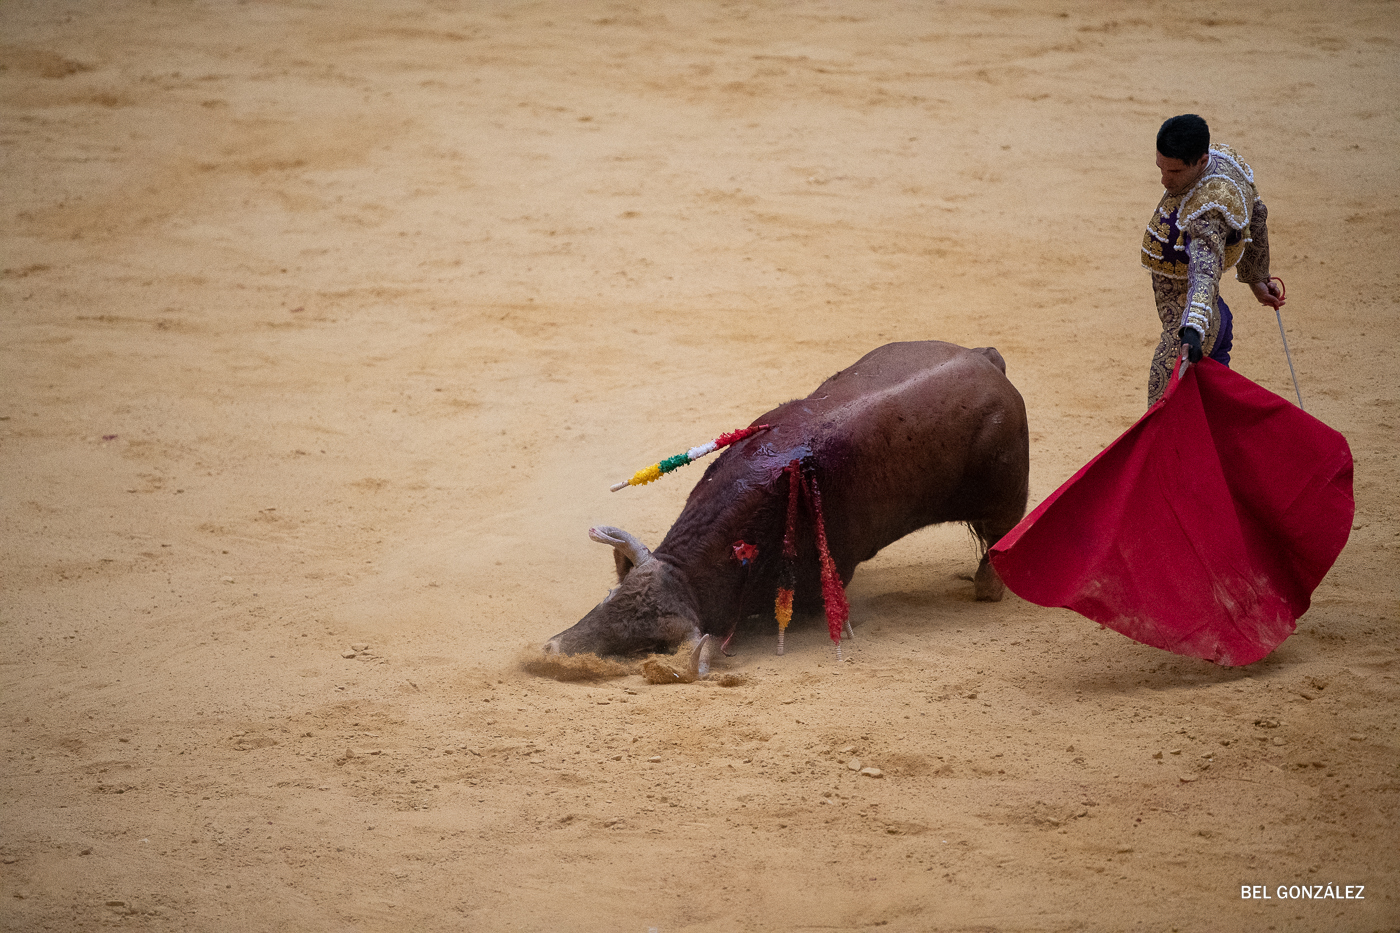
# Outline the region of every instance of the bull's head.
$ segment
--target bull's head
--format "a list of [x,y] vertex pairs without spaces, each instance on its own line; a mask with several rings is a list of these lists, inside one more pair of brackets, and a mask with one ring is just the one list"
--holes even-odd
[[544,647],[547,654],[571,654],[588,652],[603,655],[633,655],[650,651],[670,651],[685,640],[700,637],[700,629],[694,594],[683,572],[664,560],[657,558],[634,536],[618,528],[605,526],[589,529],[591,540],[613,546],[619,582],[603,601],[572,627],[551,638]]

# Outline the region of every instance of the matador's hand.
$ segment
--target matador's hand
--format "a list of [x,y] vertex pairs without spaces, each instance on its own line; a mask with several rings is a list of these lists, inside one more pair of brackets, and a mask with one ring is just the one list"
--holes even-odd
[[1253,283],[1249,286],[1259,303],[1277,310],[1285,304],[1283,288],[1273,280],[1264,282]]

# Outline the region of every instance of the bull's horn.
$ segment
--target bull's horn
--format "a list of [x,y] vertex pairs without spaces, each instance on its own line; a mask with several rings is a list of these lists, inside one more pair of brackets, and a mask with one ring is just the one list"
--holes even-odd
[[589,529],[588,535],[591,540],[611,546],[620,552],[636,566],[640,566],[651,558],[650,550],[637,538],[624,530],[610,526],[597,526]]
[[689,671],[691,683],[709,674],[710,656],[710,649],[712,642],[711,635],[705,634],[697,643],[690,658]]

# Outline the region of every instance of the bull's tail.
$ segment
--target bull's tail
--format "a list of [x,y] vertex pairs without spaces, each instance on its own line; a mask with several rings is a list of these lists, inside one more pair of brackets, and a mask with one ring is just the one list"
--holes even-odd
[[994,541],[989,541],[984,522],[980,520],[964,522],[963,524],[969,535],[971,542],[976,549],[979,558],[985,557]]
[[981,354],[991,362],[1004,374],[1006,373],[1006,365],[1004,359],[998,351],[993,347],[975,348],[972,352]]

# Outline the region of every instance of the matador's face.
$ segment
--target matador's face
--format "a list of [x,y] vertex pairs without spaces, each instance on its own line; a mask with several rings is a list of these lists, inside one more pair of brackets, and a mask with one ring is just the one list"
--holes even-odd
[[1204,172],[1208,162],[1209,153],[1202,155],[1200,159],[1193,163],[1187,163],[1181,160],[1165,156],[1160,152],[1156,153],[1156,163],[1161,173],[1162,184],[1168,194],[1175,196],[1183,194],[1191,188]]

